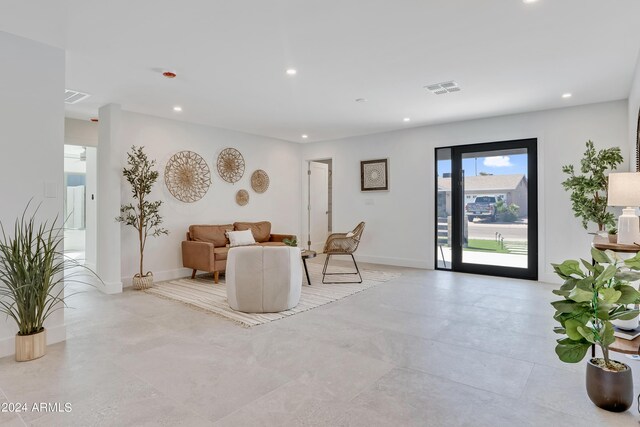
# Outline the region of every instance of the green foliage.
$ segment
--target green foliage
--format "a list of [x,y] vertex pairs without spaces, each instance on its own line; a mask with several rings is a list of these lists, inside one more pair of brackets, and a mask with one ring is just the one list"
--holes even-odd
[[593,265],[586,261],[567,260],[560,264],[552,264],[556,274],[564,280],[563,285],[552,292],[564,298],[550,303],[555,309],[554,319],[560,323],[559,327],[554,328],[554,332],[567,336],[557,340],[556,353],[563,362],[576,363],[582,360],[592,344],[599,345],[602,350],[606,364],[610,366],[608,348],[615,340],[613,327],[610,320],[619,319],[630,320],[638,316],[640,310],[628,306],[640,303],[640,292],[628,284],[631,281],[640,279],[640,254],[636,254],[633,258],[622,261],[616,253],[609,251],[603,252],[592,248]]
[[614,228],[609,228],[608,230],[608,234],[611,235],[616,235],[618,231],[616,227],[612,227]]
[[514,222],[518,220],[519,206],[512,203],[508,205],[505,201],[501,199],[496,202],[496,217],[498,221],[503,222]]
[[156,164],[155,160],[149,160],[142,147],[132,146],[131,152],[127,153],[128,158],[127,162],[128,166],[123,169],[123,175],[131,186],[132,196],[135,202],[126,205],[122,205],[120,210],[121,214],[115,221],[134,227],[138,231],[140,258],[140,277],[144,276],[143,270],[144,251],[148,235],[155,237],[168,234],[168,230],[161,227],[163,219],[159,212],[162,201],[149,201],[145,199],[151,192],[153,185],[157,180],[159,173],[153,169]]
[[571,192],[570,198],[575,217],[580,218],[583,226],[586,230],[589,222],[597,223],[600,231],[606,226],[615,226],[615,217],[611,212],[607,212],[607,197],[608,184],[606,172],[610,170],[615,170],[623,161],[620,148],[616,147],[602,150],[596,152],[592,141],[587,141],[584,156],[581,161],[580,169],[581,175],[576,175],[573,165],[566,165],[562,167],[562,171],[570,176],[562,184],[565,190]]
[[[20,335],[30,335],[42,331],[45,320],[55,311],[66,306],[64,299],[64,281],[83,283],[87,282],[74,279],[82,269],[90,271],[73,260],[64,256],[63,251],[64,228],[57,225],[57,217],[52,223],[46,222],[37,224],[35,219],[38,209],[28,218],[29,203],[22,214],[15,222],[12,234],[7,234],[4,225],[0,224],[1,233],[0,248],[0,313],[5,314],[16,322]],[[65,279],[65,271],[72,268],[76,269],[71,273],[67,273]]]
[[293,236],[292,238],[285,238],[283,239],[283,243],[288,246],[295,247],[298,245],[297,236]]

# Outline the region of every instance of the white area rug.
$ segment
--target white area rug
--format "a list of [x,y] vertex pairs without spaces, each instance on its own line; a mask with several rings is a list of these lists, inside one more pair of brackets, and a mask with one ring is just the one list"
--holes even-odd
[[[369,270],[360,270],[364,281],[360,284],[322,284],[322,265],[313,263],[307,263],[312,285],[308,286],[303,272],[303,282],[300,302],[295,308],[283,312],[255,314],[238,312],[231,309],[227,302],[226,287],[222,277],[219,284],[214,284],[211,276],[198,277],[194,279],[186,278],[157,283],[145,292],[160,297],[179,301],[194,308],[217,314],[248,327],[253,326],[288,317],[349,296],[401,276],[401,273]],[[354,280],[355,275],[328,276],[326,280]],[[348,272],[353,271],[343,267],[330,267],[330,272]]]

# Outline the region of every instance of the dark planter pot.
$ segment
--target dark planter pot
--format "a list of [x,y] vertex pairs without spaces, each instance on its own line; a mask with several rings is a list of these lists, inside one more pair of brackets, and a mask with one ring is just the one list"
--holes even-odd
[[620,372],[614,372],[606,371],[594,364],[589,360],[587,365],[586,374],[586,385],[588,396],[595,405],[603,409],[614,412],[623,412],[627,410],[632,406],[633,400],[633,382],[631,369],[628,365],[624,364],[627,369]]

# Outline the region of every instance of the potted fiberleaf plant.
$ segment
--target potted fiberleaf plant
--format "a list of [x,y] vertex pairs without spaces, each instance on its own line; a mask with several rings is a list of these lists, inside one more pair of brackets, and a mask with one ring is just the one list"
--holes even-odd
[[588,223],[592,222],[598,225],[598,231],[603,232],[606,227],[615,227],[615,218],[613,214],[607,211],[608,189],[607,171],[614,170],[623,162],[620,147],[615,147],[596,151],[593,141],[587,141],[584,156],[580,162],[580,175],[576,175],[574,165],[566,165],[562,167],[562,171],[570,176],[562,184],[565,190],[571,193],[570,197],[575,217],[580,218],[584,228],[587,229]]
[[[21,216],[15,222],[13,230],[8,230],[0,223],[1,234],[0,239],[0,312],[14,320],[18,328],[15,340],[15,359],[20,362],[40,358],[46,354],[46,331],[44,324],[51,314],[66,306],[64,299],[64,282],[90,283],[75,279],[83,269],[94,275],[94,273],[74,260],[64,256],[63,251],[64,229],[57,224],[57,218],[51,222],[37,223],[36,216],[38,209],[28,218],[29,204]],[[77,270],[65,273],[72,268]]]
[[121,206],[120,215],[115,221],[131,226],[137,231],[139,242],[139,272],[134,275],[132,284],[135,289],[146,289],[153,285],[153,272],[144,273],[144,252],[147,239],[150,235],[154,237],[168,234],[168,230],[161,227],[163,219],[159,212],[162,201],[150,201],[146,198],[150,195],[153,186],[157,180],[159,174],[154,168],[156,160],[149,160],[142,147],[133,146],[128,155],[127,166],[123,170],[123,175],[131,187],[134,203]]
[[588,396],[597,407],[616,412],[621,412],[630,408],[633,400],[633,385],[631,369],[628,365],[610,358],[610,346],[615,342],[614,329],[611,321],[618,319],[629,320],[636,318],[640,311],[631,305],[640,303],[640,293],[628,282],[640,279],[640,253],[628,260],[621,260],[616,253],[609,251],[603,252],[593,248],[592,252],[593,264],[586,261],[567,260],[560,264],[552,264],[556,274],[564,280],[563,286],[552,292],[564,298],[551,303],[555,310],[554,319],[561,324],[553,331],[565,336],[557,340],[556,353],[562,362],[577,363],[583,360],[589,349],[594,345],[600,348],[603,357],[591,357],[587,362],[586,385]]

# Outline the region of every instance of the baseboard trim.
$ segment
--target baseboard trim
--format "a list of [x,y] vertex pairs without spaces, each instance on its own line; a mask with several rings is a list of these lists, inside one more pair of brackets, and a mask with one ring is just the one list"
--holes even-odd
[[[60,325],[51,328],[47,327],[47,345],[51,345],[60,342],[66,341],[66,325]],[[15,354],[15,336],[11,336],[6,338],[0,339],[0,358],[10,356]]]
[[[177,269],[159,271],[153,272],[154,276],[154,282],[158,282],[177,279],[186,277],[191,275],[192,270],[185,268],[179,268]],[[122,277],[121,280],[124,287],[132,287],[132,277]]]
[[542,273],[544,274],[539,274],[539,276],[538,281],[543,282],[549,284],[561,284],[562,280],[556,275],[552,273]]
[[97,286],[99,290],[106,294],[117,294],[122,292],[123,290],[123,283],[121,282],[104,282]]
[[428,262],[424,260],[415,259],[399,258],[382,257],[363,255],[354,255],[357,261],[361,262],[385,265],[423,269],[432,269]]

